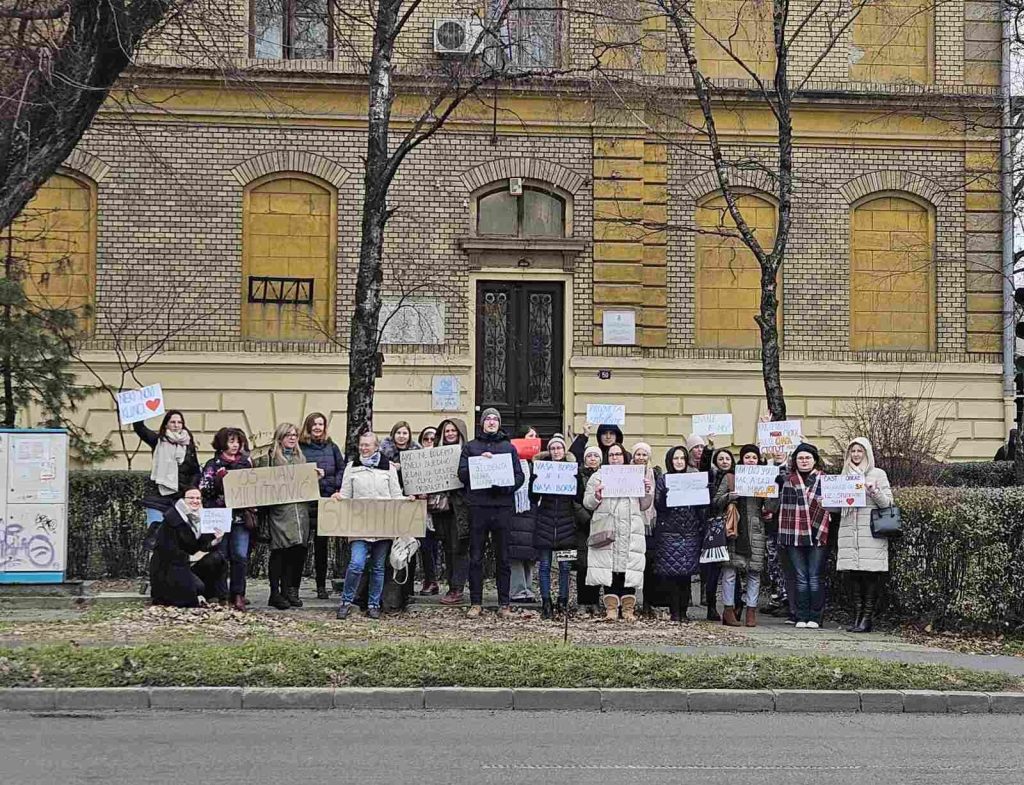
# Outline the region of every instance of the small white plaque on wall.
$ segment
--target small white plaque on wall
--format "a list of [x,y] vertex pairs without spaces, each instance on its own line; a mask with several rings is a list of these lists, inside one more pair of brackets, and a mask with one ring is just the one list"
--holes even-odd
[[444,304],[434,300],[409,298],[384,297],[379,317],[379,326],[382,332],[382,344],[403,344],[436,345],[445,343],[445,323]]
[[636,315],[634,310],[606,310],[603,314],[603,345],[636,345]]

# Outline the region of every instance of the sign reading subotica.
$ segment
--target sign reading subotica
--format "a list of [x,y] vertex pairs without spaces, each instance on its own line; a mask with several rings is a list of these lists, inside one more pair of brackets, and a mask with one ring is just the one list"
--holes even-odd
[[315,463],[307,463],[229,471],[224,477],[225,507],[234,509],[267,506],[295,502],[314,501],[320,498],[318,476]]
[[394,539],[406,537],[424,537],[426,529],[426,501],[361,499],[357,500],[348,499],[340,500],[329,498],[319,500],[317,527],[319,536],[342,536],[357,539],[367,538]]

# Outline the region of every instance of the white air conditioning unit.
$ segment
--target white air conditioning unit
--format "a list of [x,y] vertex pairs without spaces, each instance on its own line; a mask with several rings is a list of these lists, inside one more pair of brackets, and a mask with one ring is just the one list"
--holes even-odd
[[440,18],[434,20],[433,34],[434,52],[443,55],[467,55],[471,53],[483,32],[483,24],[478,19],[468,18]]

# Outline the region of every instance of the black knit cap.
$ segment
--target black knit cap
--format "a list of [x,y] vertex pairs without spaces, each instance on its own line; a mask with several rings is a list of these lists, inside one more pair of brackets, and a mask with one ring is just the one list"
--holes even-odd
[[755,454],[760,462],[762,457],[761,452],[758,446],[754,444],[746,444],[741,447],[739,451],[739,462],[742,463],[744,456],[749,453]]
[[809,443],[803,442],[802,441],[792,453],[792,457],[795,466],[795,460],[797,455],[802,452],[810,453],[814,459],[816,464],[820,464],[821,460],[819,451],[815,446]]

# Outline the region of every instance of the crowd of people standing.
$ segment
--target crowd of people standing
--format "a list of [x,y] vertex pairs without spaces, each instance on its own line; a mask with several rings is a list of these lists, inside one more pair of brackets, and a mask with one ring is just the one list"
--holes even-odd
[[[300,425],[280,424],[268,449],[252,451],[244,431],[222,427],[212,439],[213,457],[200,466],[196,444],[180,411],[168,411],[156,432],[137,422],[135,431],[153,451],[152,470],[143,503],[147,519],[146,549],[152,550],[150,577],[153,603],[190,607],[213,601],[245,611],[249,553],[256,538],[269,544],[269,605],[280,610],[303,606],[299,591],[311,545],[317,597],[328,599],[327,570],[331,548],[341,560],[339,539],[317,534],[317,502],[298,502],[232,511],[230,527],[205,534],[200,525],[203,507],[225,507],[223,478],[233,469],[315,463],[322,499],[406,499],[401,464],[406,451],[461,445],[458,475],[464,487],[425,496],[429,522],[420,544],[421,595],[439,594],[441,579],[448,585],[440,604],[463,605],[468,584],[470,618],[482,615],[485,555],[493,554],[500,617],[513,615],[513,602],[533,599],[531,573],[536,564],[543,619],[569,613],[571,574],[575,571],[576,604],[582,612],[603,621],[630,621],[666,606],[672,622],[687,622],[694,576],[700,575],[708,619],[732,626],[756,626],[762,587],[771,594],[767,607],[800,628],[819,628],[825,604],[823,573],[831,546],[837,546],[837,570],[850,573],[857,601],[851,631],[869,632],[882,579],[888,570],[888,540],[871,535],[871,511],[893,505],[886,473],[875,465],[870,441],[859,437],[846,446],[842,474],[863,476],[868,506],[831,511],[822,503],[823,462],[815,446],[802,442],[778,467],[778,495],[771,499],[737,494],[735,465],[765,465],[769,458],[755,444],[715,449],[711,439],[693,434],[666,452],[663,466],[657,466],[650,445],[640,441],[627,450],[619,427],[600,424],[591,445],[591,424],[571,440],[555,433],[531,460],[576,463],[576,494],[537,493],[530,460],[521,457],[494,408],[483,411],[473,439],[460,419],[451,417],[414,435],[409,422],[398,421],[383,440],[371,431],[360,435],[357,454],[348,460],[328,433],[328,418],[316,411]],[[380,618],[391,540],[352,539],[336,618],[348,619],[361,593],[368,617]],[[511,485],[473,489],[470,480],[470,459],[509,454],[513,468]],[[669,503],[671,475],[707,472],[708,504],[679,506]],[[642,496],[606,496],[603,471],[626,464],[644,466]],[[531,428],[522,436],[536,440],[539,435]],[[557,595],[551,580],[557,570]]]

